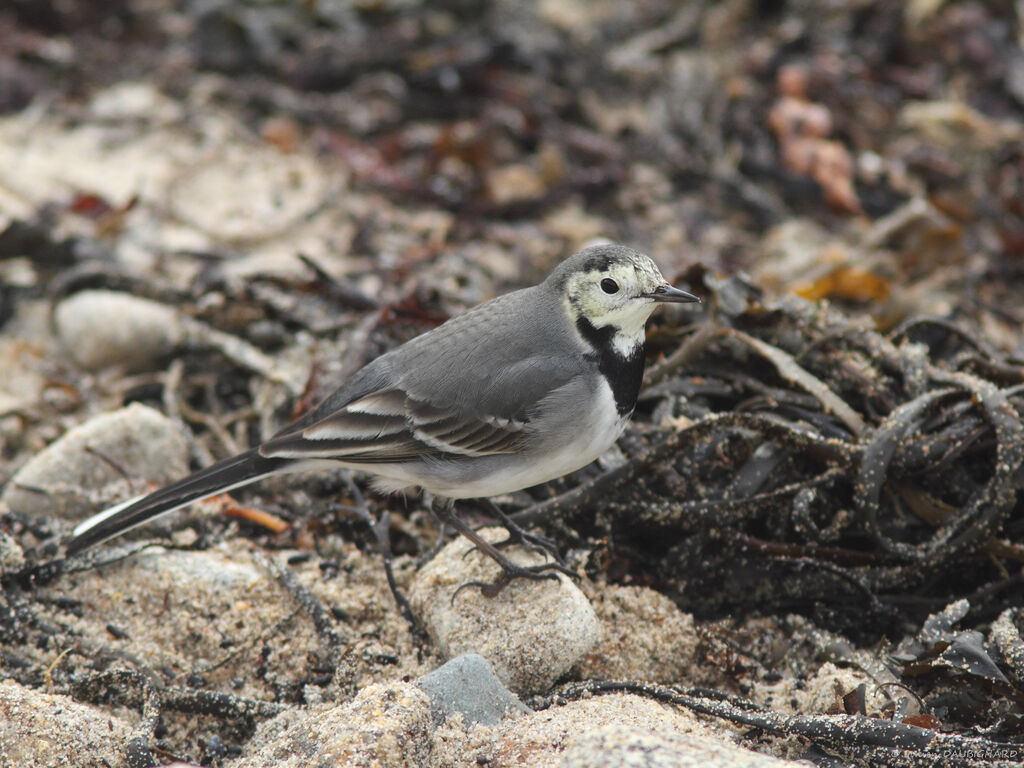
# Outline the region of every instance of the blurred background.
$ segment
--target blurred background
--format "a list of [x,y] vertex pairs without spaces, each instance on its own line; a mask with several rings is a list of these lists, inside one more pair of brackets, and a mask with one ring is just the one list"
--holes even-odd
[[769,293],[793,292],[870,313],[883,329],[921,311],[965,318],[1007,349],[1019,349],[1021,258],[1024,248],[1024,62],[1021,2],[730,0],[724,2],[606,1],[228,0],[114,0],[110,2],[9,0],[0,11],[0,279],[11,313],[10,292],[90,259],[183,282],[212,267],[237,275],[307,270],[296,256],[305,252],[331,274],[349,276],[368,292],[406,292],[440,261],[439,275],[463,272],[462,284],[447,287],[467,303],[506,287],[534,281],[554,261],[596,236],[619,240],[649,252],[670,272],[699,261],[718,271],[746,270]]

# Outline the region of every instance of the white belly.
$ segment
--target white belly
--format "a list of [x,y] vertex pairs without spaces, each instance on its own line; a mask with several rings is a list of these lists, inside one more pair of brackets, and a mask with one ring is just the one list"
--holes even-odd
[[503,455],[472,459],[463,464],[463,473],[438,466],[430,467],[424,463],[392,465],[353,466],[362,471],[373,470],[376,487],[384,491],[393,491],[415,485],[420,486],[437,495],[453,499],[487,497],[508,493],[543,483],[580,469],[593,461],[606,451],[622,433],[629,417],[618,414],[610,386],[602,380],[589,411],[575,414],[570,425],[558,430],[560,434],[545,442],[547,449],[537,449],[525,456]]

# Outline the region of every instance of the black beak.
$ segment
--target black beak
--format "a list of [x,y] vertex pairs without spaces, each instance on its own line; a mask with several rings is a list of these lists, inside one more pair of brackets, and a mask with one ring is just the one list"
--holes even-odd
[[657,302],[672,303],[684,303],[695,302],[699,303],[701,299],[694,295],[666,284],[658,287],[651,293],[646,295]]

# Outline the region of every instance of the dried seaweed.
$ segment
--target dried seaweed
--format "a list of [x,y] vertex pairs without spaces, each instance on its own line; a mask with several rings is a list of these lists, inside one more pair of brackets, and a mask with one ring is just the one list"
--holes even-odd
[[[905,337],[913,325],[905,324],[888,338],[823,307],[791,299],[767,306],[746,290],[746,301],[715,300],[717,331],[704,335],[688,366],[645,392],[644,408],[677,425],[674,433],[586,484],[519,514],[519,520],[536,520],[561,510],[583,531],[590,530],[582,512],[608,522],[617,546],[644,552],[645,569],[657,562],[656,578],[675,594],[700,594],[685,606],[702,613],[784,605],[812,612],[835,611],[828,624],[869,637],[897,631],[908,606],[889,599],[910,592],[919,600],[920,618],[959,595],[967,596],[1008,576],[1000,562],[1020,562],[1024,541],[1004,535],[1022,518],[1017,499],[1024,453],[1024,431],[1019,410],[1024,404],[1019,389],[956,368]],[[887,608],[868,620],[849,598],[851,586]],[[1004,372],[1014,363],[982,345],[965,342]],[[654,465],[669,467],[675,480],[671,485]],[[743,295],[744,285],[733,282],[726,290]],[[707,290],[716,295],[722,289],[711,280]],[[737,580],[722,579],[721,566]]]
[[[655,584],[704,618],[803,612],[820,625],[865,643],[903,634],[909,626],[923,626],[917,642],[906,641],[880,655],[922,701],[929,721],[947,727],[986,726],[989,734],[1020,738],[1024,703],[1018,609],[1005,610],[1005,600],[1019,584],[1024,551],[1024,510],[1019,500],[1024,464],[1024,399],[1017,381],[1024,368],[949,323],[906,323],[887,338],[824,307],[789,298],[768,306],[751,294],[748,301],[716,301],[715,332],[698,331],[699,343],[683,342],[688,364],[646,390],[644,408],[676,428],[667,435],[656,431],[620,465],[517,516],[535,522],[557,513],[579,532],[611,550],[593,563],[616,563],[616,575]],[[843,752],[894,765],[942,765],[952,754],[982,763],[1008,746],[950,741],[933,753],[930,735],[871,723],[827,723],[812,719],[787,721],[784,732],[808,735]],[[925,326],[943,331],[944,345],[909,342],[907,334]],[[969,615],[973,622],[1000,615],[989,639],[976,629],[952,629]],[[902,745],[917,751],[911,760],[893,752]]]

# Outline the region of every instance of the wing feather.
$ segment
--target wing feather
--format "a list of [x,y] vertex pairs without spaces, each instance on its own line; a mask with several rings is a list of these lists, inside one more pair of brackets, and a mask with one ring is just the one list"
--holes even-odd
[[326,440],[376,440],[384,437],[401,433],[406,430],[406,420],[403,416],[371,414],[370,413],[346,410],[328,417],[303,430],[301,434],[305,439],[313,441]]
[[529,434],[529,424],[524,420],[506,419],[484,414],[469,415],[413,397],[400,388],[391,387],[370,393],[298,431],[283,433],[260,446],[260,454],[265,457],[302,459],[323,458],[355,463],[394,462],[410,461],[426,456],[475,457],[513,452],[519,449]]

